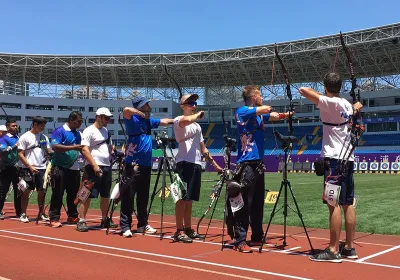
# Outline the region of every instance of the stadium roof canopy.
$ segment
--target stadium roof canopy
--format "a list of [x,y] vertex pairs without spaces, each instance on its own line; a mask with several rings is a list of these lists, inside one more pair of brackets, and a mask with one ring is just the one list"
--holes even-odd
[[[164,72],[163,64],[167,65],[170,73],[183,88],[240,87],[250,83],[268,86],[271,82],[273,65],[275,61],[274,84],[283,84],[283,77],[281,69],[274,56],[274,44],[226,50],[171,54],[113,55],[93,55],[89,56],[63,55],[0,54],[0,80],[7,81],[17,81],[42,85],[63,85],[67,87],[72,85],[140,89],[174,88],[174,85]],[[368,78],[383,77],[389,86],[397,87],[400,83],[397,76],[393,79],[392,75],[400,75],[400,23],[357,31],[343,33],[344,39],[352,54],[357,78]],[[322,79],[324,74],[333,68],[345,78],[349,78],[347,61],[340,44],[339,34],[280,43],[277,44],[280,55],[286,66],[292,83],[319,83]]]

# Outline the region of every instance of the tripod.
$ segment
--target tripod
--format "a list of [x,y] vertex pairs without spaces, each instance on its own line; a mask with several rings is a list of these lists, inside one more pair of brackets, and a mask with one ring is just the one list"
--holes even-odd
[[[158,194],[161,190],[161,209],[160,236],[160,240],[162,240],[163,236],[163,219],[164,213],[165,191],[167,187],[166,180],[167,172],[168,172],[170,179],[171,184],[173,181],[171,167],[166,151],[166,143],[161,143],[161,145],[163,152],[163,156],[160,161],[158,167],[157,175],[156,180],[152,194],[150,204],[148,209],[147,218],[149,218],[150,213],[154,198],[155,198],[156,194]],[[162,181],[161,186],[158,190],[157,188],[160,177],[161,175],[162,177]],[[145,230],[144,229],[143,234],[145,234]]]
[[223,173],[221,174],[220,178],[217,183],[214,187],[210,195],[211,199],[212,198],[210,203],[207,209],[203,214],[199,220],[197,226],[197,231],[199,234],[199,228],[202,221],[210,210],[213,208],[212,211],[209,222],[208,223],[206,232],[203,238],[203,241],[205,241],[207,235],[213,218],[218,201],[220,197],[223,186],[225,184],[229,177],[229,169],[225,169]]
[[[286,240],[286,228],[288,208],[294,212],[298,215],[302,223],[303,228],[306,234],[311,250],[314,251],[306,228],[297,202],[293,192],[292,186],[291,185],[287,178],[287,163],[289,159],[290,155],[291,144],[297,141],[296,137],[292,136],[288,136],[284,137],[282,136],[276,131],[279,140],[283,143],[282,145],[284,152],[284,164],[283,177],[280,188],[279,193],[271,214],[268,225],[263,238],[262,243],[259,249],[259,253],[261,253],[263,247],[266,241],[266,237],[271,224],[271,222],[275,214],[283,208],[284,224],[284,229],[283,244],[284,248],[287,245]],[[288,187],[289,189],[295,205],[297,209],[295,210],[289,206],[287,201],[288,195]],[[282,193],[284,190],[284,200],[283,205],[280,209],[276,210],[278,203]]]
[[[120,199],[119,196],[122,194],[114,195],[119,197],[110,197],[110,201],[107,209],[106,216],[108,221],[106,224],[106,235],[108,235],[112,219],[113,214],[117,206]],[[110,167],[112,168],[115,163],[118,163],[118,177],[115,179],[111,181],[113,182],[117,182],[114,188],[119,188],[118,189],[118,193],[119,191],[120,186],[123,170],[123,161],[122,154],[121,156],[117,157],[117,159],[112,162],[111,161]],[[114,189],[113,190],[113,195],[114,193]]]

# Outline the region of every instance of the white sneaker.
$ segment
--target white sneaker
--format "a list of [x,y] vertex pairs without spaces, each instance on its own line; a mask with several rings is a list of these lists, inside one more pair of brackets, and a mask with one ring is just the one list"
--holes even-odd
[[41,220],[44,221],[50,221],[50,219],[47,215],[43,213],[41,216]]
[[131,231],[132,230],[128,230],[124,231],[122,235],[124,236],[122,237],[129,238],[133,236],[133,235]]
[[149,225],[147,225],[144,227],[145,226],[137,228],[137,232],[139,233],[143,233],[143,231],[147,234],[154,234],[158,231]]
[[25,223],[29,223],[29,220],[26,214],[24,213],[22,214],[21,214],[20,218],[20,222]]

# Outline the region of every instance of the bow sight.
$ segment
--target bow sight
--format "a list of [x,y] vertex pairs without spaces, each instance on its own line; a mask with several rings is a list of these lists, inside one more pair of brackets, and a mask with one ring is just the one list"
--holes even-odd
[[164,147],[169,145],[167,144],[172,144],[174,145],[176,141],[177,140],[173,137],[168,136],[167,132],[166,131],[162,131],[159,135],[157,132],[154,132],[154,136],[156,141],[159,146],[159,148]]
[[223,136],[223,137],[225,141],[225,147],[229,148],[231,152],[236,152],[236,146],[237,140],[233,138],[231,138],[226,134],[224,135]]

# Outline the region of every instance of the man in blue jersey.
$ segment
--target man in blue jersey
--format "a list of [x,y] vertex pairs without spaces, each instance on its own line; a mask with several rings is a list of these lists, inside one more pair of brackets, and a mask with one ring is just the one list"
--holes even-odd
[[263,161],[264,151],[264,123],[268,121],[276,121],[288,118],[289,113],[283,113],[271,112],[272,107],[263,104],[260,88],[257,86],[249,85],[244,88],[242,95],[245,105],[237,109],[235,117],[236,118],[238,134],[240,138],[238,142],[237,172],[234,178],[240,183],[241,187],[239,192],[235,192],[229,193],[228,207],[231,207],[234,219],[235,243],[234,249],[239,252],[248,253],[252,252],[246,241],[249,223],[252,229],[251,242],[251,246],[260,246],[263,236],[263,230],[262,226],[264,201],[264,165]]
[[21,198],[18,194],[18,183],[19,181],[17,164],[19,160],[18,157],[17,143],[19,138],[17,134],[18,132],[18,126],[15,119],[6,119],[6,125],[7,133],[0,140],[0,150],[2,154],[1,158],[0,167],[1,168],[0,175],[0,220],[5,220],[2,212],[7,194],[11,183],[13,184],[14,196],[14,205],[16,212],[16,216],[19,218],[21,215]]
[[54,153],[51,161],[52,165],[51,175],[52,179],[52,193],[49,212],[51,227],[55,228],[63,226],[59,222],[64,190],[67,192],[67,198],[68,216],[67,223],[73,224],[77,224],[79,220],[78,216],[77,207],[74,203],[80,184],[80,174],[79,165],[77,160],[80,152],[82,151],[81,138],[81,134],[78,130],[83,121],[81,112],[74,111],[69,114],[69,121],[62,126],[55,129],[53,133],[51,142]]
[[[136,232],[153,234],[157,231],[149,225],[147,219],[147,208],[149,196],[150,182],[151,175],[152,143],[151,130],[160,126],[173,125],[174,119],[159,119],[150,117],[151,108],[149,104],[150,100],[142,96],[137,96],[132,101],[132,107],[125,107],[123,110],[123,116],[128,138],[128,145],[126,149],[126,156],[125,161],[126,165],[124,178],[131,178],[123,181],[127,183],[121,185],[121,201],[120,224],[121,231],[124,237],[132,237],[131,229],[133,206],[132,200],[135,193],[136,195],[138,224]],[[133,169],[134,165],[138,165],[138,175],[133,178]]]

